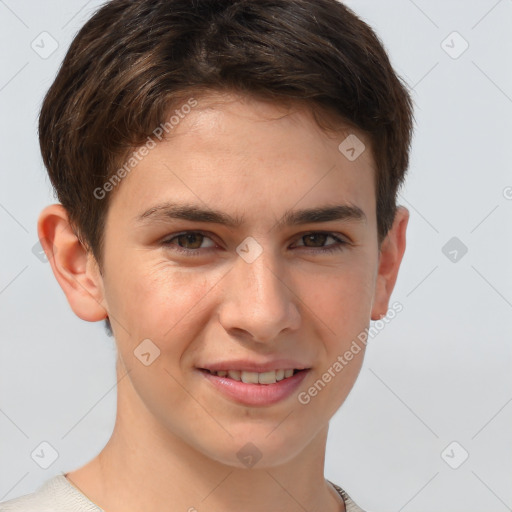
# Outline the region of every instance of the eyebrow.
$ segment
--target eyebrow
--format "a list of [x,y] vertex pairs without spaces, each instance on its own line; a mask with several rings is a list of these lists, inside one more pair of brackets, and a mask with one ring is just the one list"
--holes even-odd
[[[237,228],[243,225],[245,221],[244,216],[233,216],[221,211],[210,209],[205,209],[197,205],[191,204],[165,203],[150,208],[135,218],[138,223],[144,224],[149,221],[164,221],[178,219],[190,221],[220,224],[232,228]],[[287,210],[274,227],[281,228],[285,226],[294,226],[303,224],[328,222],[336,220],[366,222],[367,218],[363,210],[356,205],[343,204],[295,210]]]

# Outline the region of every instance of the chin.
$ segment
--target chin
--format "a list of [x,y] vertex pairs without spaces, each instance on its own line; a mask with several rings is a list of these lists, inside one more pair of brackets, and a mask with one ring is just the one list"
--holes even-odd
[[252,433],[230,433],[234,436],[221,445],[213,446],[203,452],[208,457],[224,465],[241,469],[266,469],[279,466],[288,463],[298,455],[309,444],[304,438],[296,439],[292,438],[288,435],[278,435],[274,425],[271,429],[266,426],[259,433],[257,428],[250,429]]

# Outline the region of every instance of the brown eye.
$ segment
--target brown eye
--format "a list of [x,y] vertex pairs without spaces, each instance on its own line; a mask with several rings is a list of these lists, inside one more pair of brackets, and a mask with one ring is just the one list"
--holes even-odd
[[190,234],[183,234],[174,238],[178,241],[178,246],[192,249],[199,249],[203,240],[204,236],[199,233],[192,233]]
[[[316,243],[314,242],[320,243],[320,248],[324,244],[327,238],[330,236],[324,233],[313,233],[303,236],[302,239],[304,241],[304,245],[310,247],[318,247],[318,245],[314,245]],[[313,244],[313,245],[310,245],[310,243]]]
[[[303,242],[296,245],[302,248],[306,247],[314,250],[312,252],[324,253],[324,254],[345,249],[349,243],[331,233],[319,232],[313,232],[303,235],[298,239]],[[326,243],[328,239],[332,239],[335,243]],[[314,249],[318,249],[315,252]]]
[[[200,232],[183,232],[175,235],[162,241],[163,245],[179,252],[201,253],[208,249],[215,247],[216,245],[211,239],[211,238]],[[209,241],[209,245],[202,245],[204,241]]]

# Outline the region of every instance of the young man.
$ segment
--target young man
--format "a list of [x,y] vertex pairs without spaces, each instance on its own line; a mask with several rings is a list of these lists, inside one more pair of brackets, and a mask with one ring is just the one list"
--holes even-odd
[[394,203],[407,168],[413,120],[411,100],[374,32],[336,0],[115,0],[104,5],[78,33],[44,102],[40,117],[40,139],[43,158],[60,202],[42,211],[37,228],[55,275],[76,315],[87,321],[106,321],[117,342],[118,409],[113,435],[100,454],[83,467],[54,477],[32,494],[0,504],[0,511],[30,510],[132,512],[243,510],[352,512],[361,510],[342,489],[323,478],[328,422],[349,394],[363,362],[364,342],[351,351],[371,321],[385,316],[404,251],[408,211]]

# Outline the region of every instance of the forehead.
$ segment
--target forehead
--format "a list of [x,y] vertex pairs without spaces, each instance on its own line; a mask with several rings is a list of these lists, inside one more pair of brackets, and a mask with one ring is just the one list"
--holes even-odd
[[[337,132],[326,132],[320,128],[307,108],[299,105],[284,105],[256,99],[252,97],[218,93],[196,99],[194,108],[175,107],[169,115],[173,122],[169,136],[161,142],[157,140],[123,180],[112,199],[111,208],[122,207],[124,211],[141,213],[154,205],[176,199],[213,206],[221,202],[229,208],[232,215],[252,212],[261,214],[267,210],[289,209],[298,201],[302,207],[317,206],[318,201],[335,204],[360,202],[358,206],[371,216],[374,211],[375,194],[374,183],[374,167],[369,140],[361,133],[342,125]],[[366,149],[353,161],[339,147],[354,136]]]

